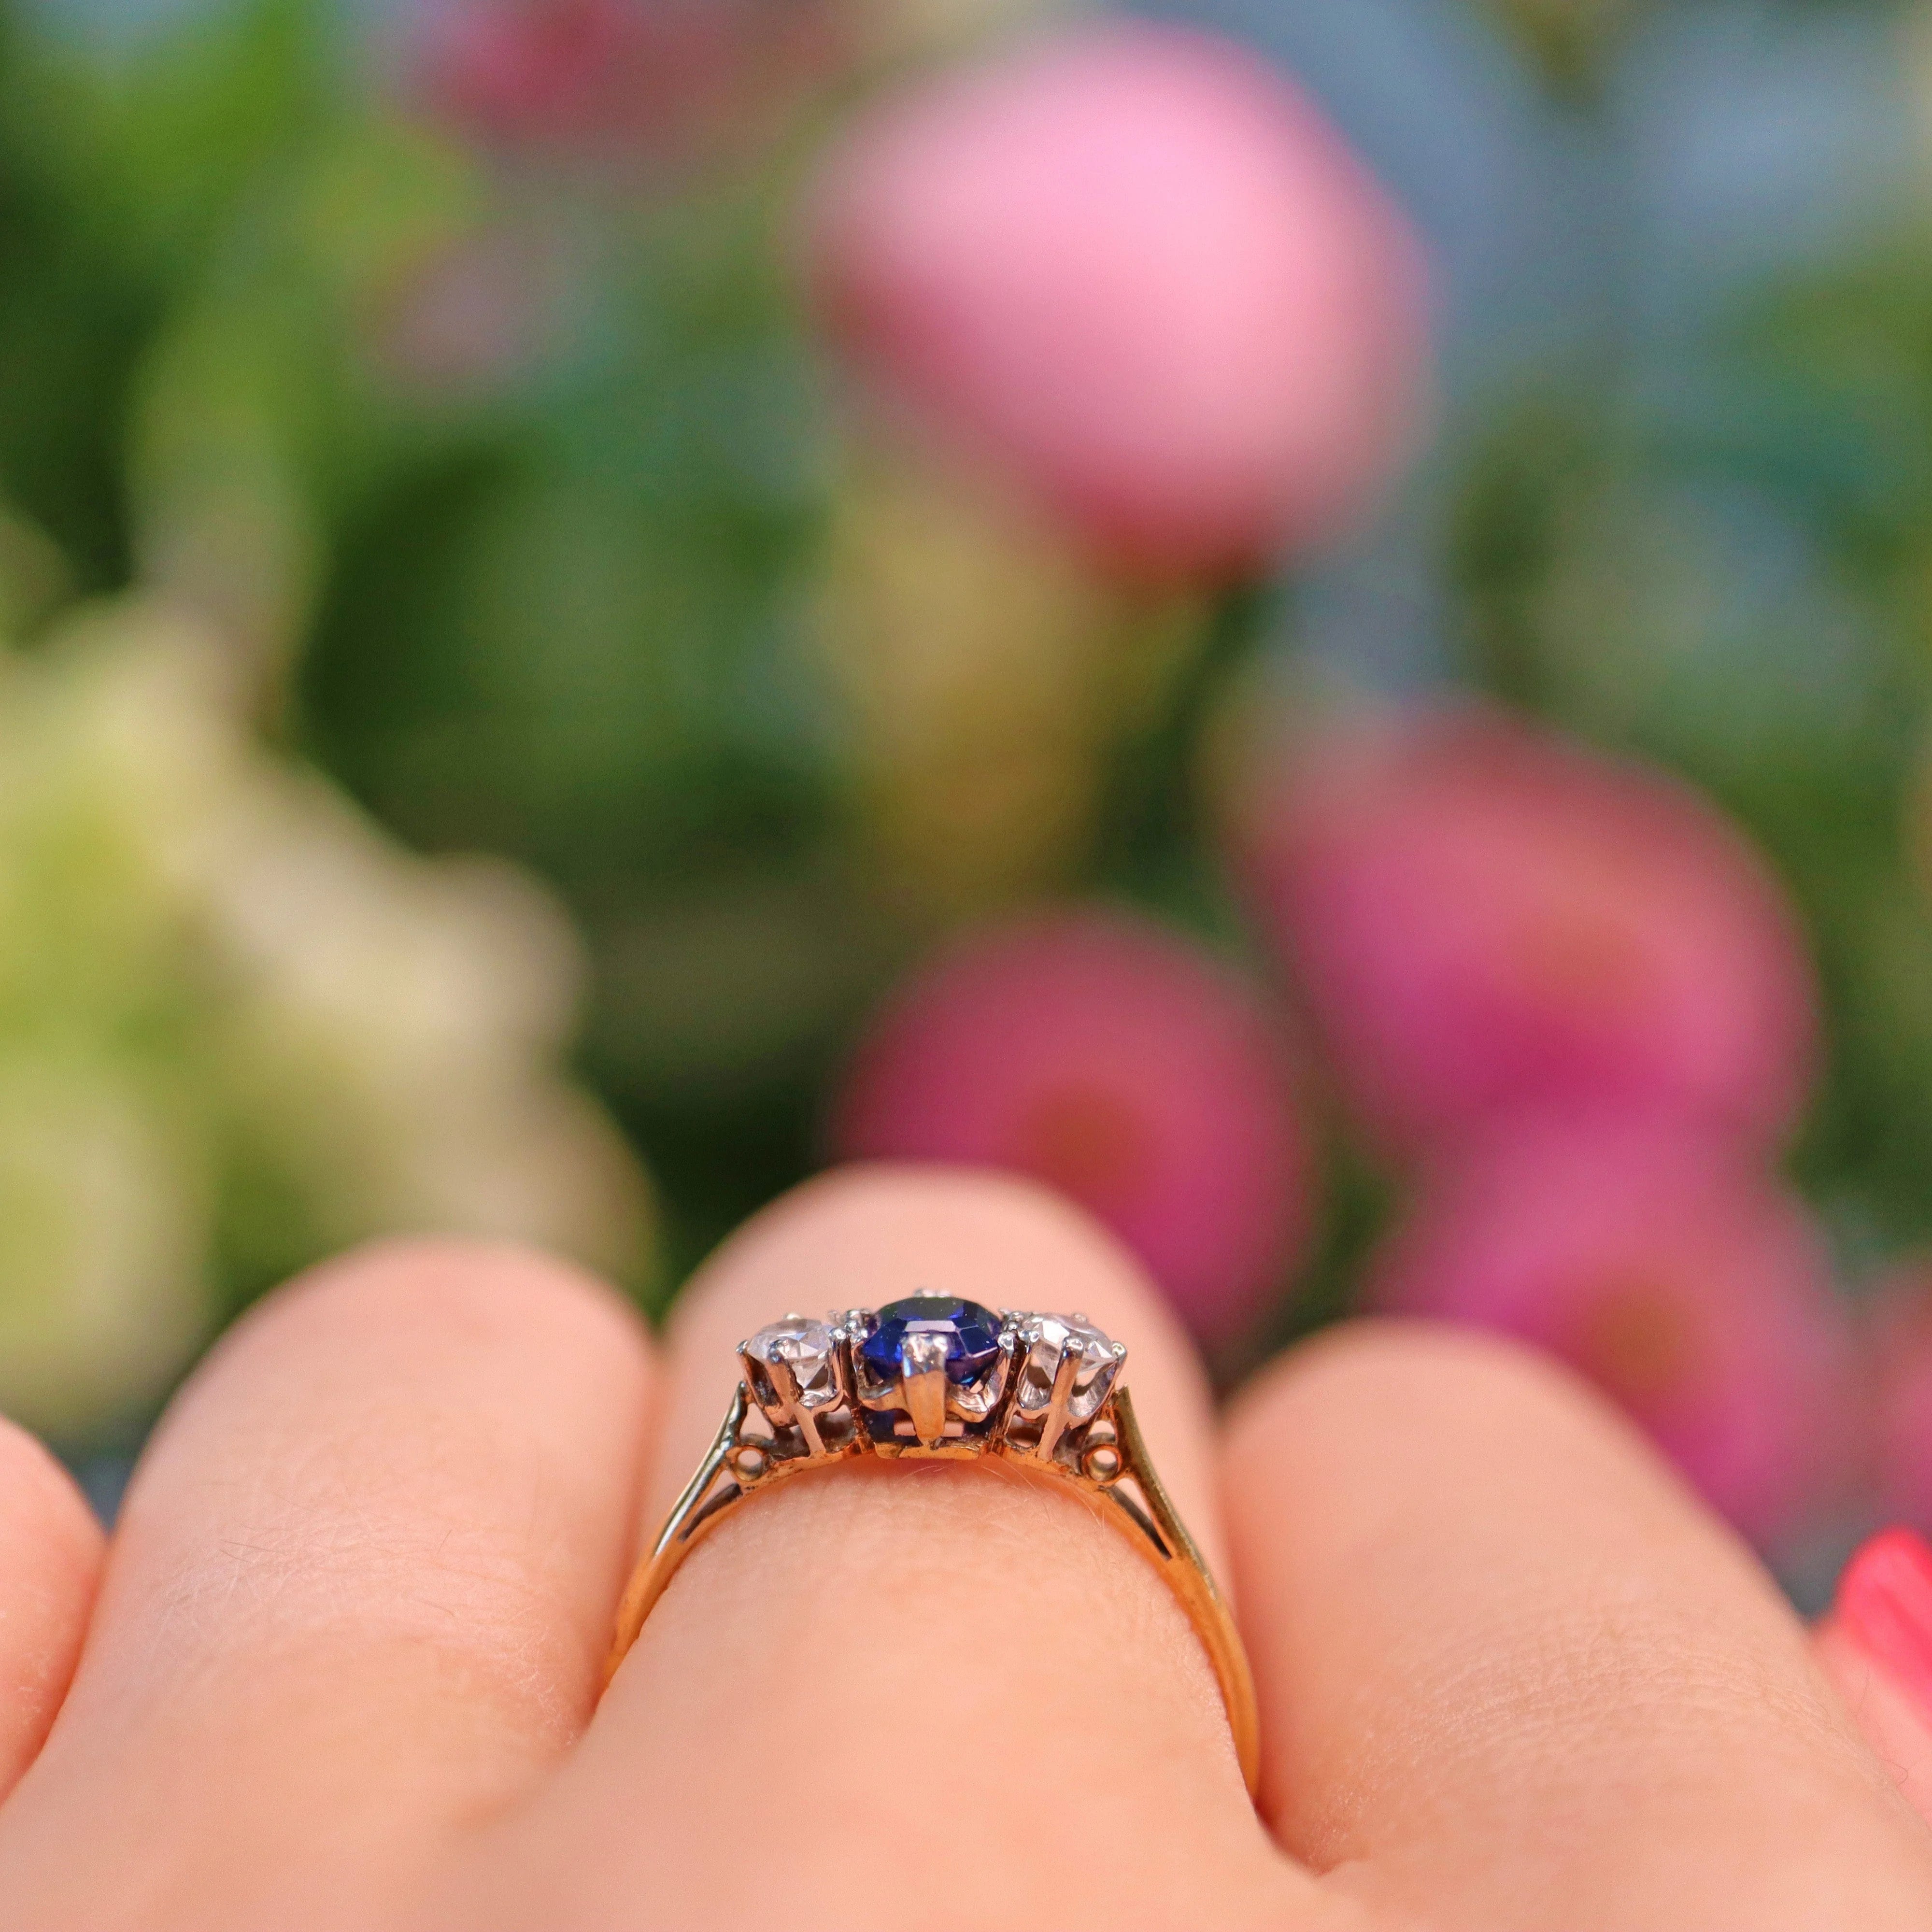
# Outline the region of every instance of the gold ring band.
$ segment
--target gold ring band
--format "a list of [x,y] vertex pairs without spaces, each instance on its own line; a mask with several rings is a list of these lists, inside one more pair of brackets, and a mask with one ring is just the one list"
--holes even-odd
[[1257,1791],[1259,1766],[1258,1715],[1250,1665],[1225,1600],[1152,1466],[1122,1375],[1126,1352],[1081,1317],[992,1310],[955,1298],[920,1295],[873,1310],[852,1309],[824,1322],[790,1314],[740,1345],[740,1385],[703,1461],[634,1572],[622,1604],[605,1678],[608,1684],[686,1556],[744,1498],[796,1473],[856,1456],[970,1460],[990,1454],[1070,1484],[1089,1498],[1167,1582],[1205,1649],[1226,1706],[1238,1761],[1251,1797]]

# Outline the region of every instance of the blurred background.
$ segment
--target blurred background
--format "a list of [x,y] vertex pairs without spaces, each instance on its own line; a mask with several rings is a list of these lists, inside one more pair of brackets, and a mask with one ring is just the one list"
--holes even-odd
[[1412,1311],[1508,1330],[1564,1358],[1620,1402],[1810,1602],[1863,1529],[1932,1508],[1932,8],[1850,0],[1204,0],[1112,11],[1041,0],[0,0],[0,1407],[49,1436],[106,1506],[172,1384],[252,1296],[346,1242],[430,1228],[538,1240],[614,1274],[655,1312],[738,1218],[835,1158],[956,1159],[1025,1171],[1086,1204],[1143,1258],[1228,1384],[1286,1340],[1360,1309]]

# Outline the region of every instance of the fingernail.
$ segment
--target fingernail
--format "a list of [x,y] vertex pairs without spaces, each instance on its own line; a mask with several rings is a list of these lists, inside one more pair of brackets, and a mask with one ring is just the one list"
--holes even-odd
[[1892,1527],[1872,1537],[1854,1554],[1840,1580],[1834,1608],[1838,1628],[1913,1698],[1925,1720],[1932,1724],[1932,1546],[1912,1529]]

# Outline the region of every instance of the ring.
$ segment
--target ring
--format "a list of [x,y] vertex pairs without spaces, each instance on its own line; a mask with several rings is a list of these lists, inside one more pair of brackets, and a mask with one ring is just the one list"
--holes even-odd
[[686,1556],[744,1498],[798,1473],[854,1457],[970,1460],[992,1454],[1072,1486],[1124,1533],[1172,1588],[1206,1650],[1225,1704],[1242,1774],[1252,1796],[1258,1780],[1258,1724],[1250,1665],[1225,1602],[1152,1467],[1122,1375],[1127,1350],[1081,1316],[993,1310],[969,1300],[922,1294],[874,1310],[853,1309],[821,1321],[794,1313],[763,1328],[738,1348],[742,1382],[704,1459],[634,1573],[622,1604],[605,1679],[607,1684]]

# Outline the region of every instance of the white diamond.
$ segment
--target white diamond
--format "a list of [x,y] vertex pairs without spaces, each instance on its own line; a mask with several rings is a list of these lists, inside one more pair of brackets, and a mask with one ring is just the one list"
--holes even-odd
[[1083,1422],[1095,1414],[1111,1389],[1120,1363],[1110,1339],[1096,1328],[1078,1318],[1033,1314],[1021,1319],[1017,1332],[1021,1379],[1016,1400],[1019,1413],[1029,1418],[1043,1415],[1050,1405],[1056,1366],[1064,1348],[1076,1348],[1080,1358],[1068,1409],[1069,1422]]
[[795,1315],[761,1328],[746,1345],[748,1352],[762,1364],[784,1364],[797,1382],[802,1406],[809,1409],[826,1406],[839,1400],[836,1346],[832,1330],[825,1322]]

